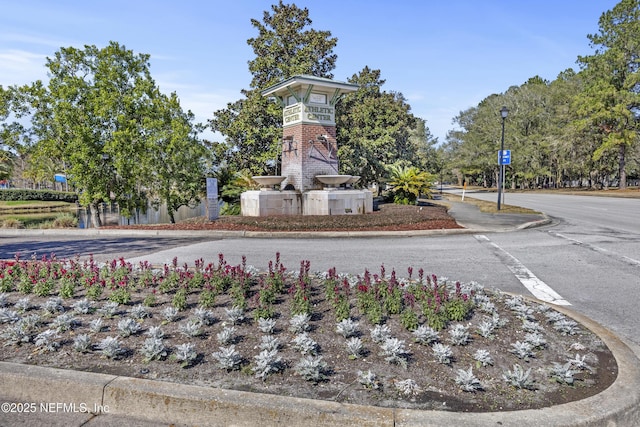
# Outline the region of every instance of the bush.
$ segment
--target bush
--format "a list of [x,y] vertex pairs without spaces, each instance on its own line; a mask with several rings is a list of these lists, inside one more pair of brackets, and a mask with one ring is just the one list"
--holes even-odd
[[3,189],[0,193],[0,200],[5,201],[19,201],[29,200],[52,201],[58,201],[70,203],[74,203],[78,201],[78,196],[76,193],[47,190],[14,189]]
[[2,228],[8,228],[19,229],[24,228],[24,224],[20,221],[16,219],[10,218],[3,220],[2,223]]
[[74,216],[70,214],[61,214],[52,222],[53,228],[78,228],[78,219]]

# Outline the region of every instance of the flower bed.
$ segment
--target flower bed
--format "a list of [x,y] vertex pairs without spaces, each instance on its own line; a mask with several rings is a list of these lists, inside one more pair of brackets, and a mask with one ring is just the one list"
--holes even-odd
[[395,271],[364,272],[357,276],[340,275],[335,269],[313,274],[310,263],[303,260],[294,272],[282,265],[277,255],[262,272],[246,264],[229,265],[221,253],[215,262],[195,261],[195,269],[177,263],[156,267],[144,263],[134,266],[122,259],[99,265],[90,259],[84,261],[55,259],[0,261],[0,359],[7,361],[284,395],[383,406],[464,411],[495,411],[545,407],[594,395],[613,383],[617,370],[615,360],[599,338],[549,306],[492,290],[475,283],[461,284],[411,269],[401,279]]

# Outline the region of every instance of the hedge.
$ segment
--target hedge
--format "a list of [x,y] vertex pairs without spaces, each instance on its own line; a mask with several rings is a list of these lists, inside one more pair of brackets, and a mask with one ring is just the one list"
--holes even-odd
[[73,203],[78,201],[78,195],[74,193],[48,190],[13,189],[0,189],[0,201],[21,201],[28,200],[51,201],[57,201]]

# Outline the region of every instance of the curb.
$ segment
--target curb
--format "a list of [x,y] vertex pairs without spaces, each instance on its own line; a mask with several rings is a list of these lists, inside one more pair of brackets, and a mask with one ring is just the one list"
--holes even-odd
[[602,392],[586,399],[542,409],[502,412],[473,413],[385,408],[220,389],[142,379],[0,362],[0,388],[3,392],[3,397],[22,402],[49,402],[62,399],[71,404],[84,405],[91,413],[112,415],[168,424],[256,426],[304,425],[327,426],[360,425],[365,426],[462,426],[517,425],[521,427],[560,426],[640,426],[640,360],[634,350],[608,330],[591,320],[564,307],[554,308],[577,321],[600,337],[613,354],[618,366],[618,376],[612,385]]
[[130,229],[8,229],[0,229],[0,237],[32,237],[47,236],[92,237],[109,236],[132,237],[201,237],[224,238],[296,238],[371,237],[409,237],[476,233],[484,230],[461,228],[459,229],[411,230],[389,231],[290,231],[286,232],[268,231],[250,231],[240,230],[236,231],[226,230],[152,230]]

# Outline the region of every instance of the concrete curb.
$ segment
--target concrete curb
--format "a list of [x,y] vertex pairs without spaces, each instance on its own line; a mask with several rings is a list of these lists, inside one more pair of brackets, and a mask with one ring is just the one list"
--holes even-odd
[[399,237],[404,236],[408,237],[457,234],[469,234],[484,231],[463,228],[461,229],[413,230],[393,231],[298,231],[282,232],[256,231],[194,230],[151,230],[127,229],[0,229],[0,237],[28,237],[51,236],[96,237],[194,237],[229,238],[297,238],[370,237]]
[[640,360],[634,350],[606,329],[588,318],[563,307],[555,307],[561,312],[579,322],[601,338],[614,355],[618,365],[618,375],[615,382],[606,390],[587,399],[542,409],[505,412],[477,413],[464,413],[383,408],[219,389],[124,377],[0,362],[0,388],[4,397],[23,402],[51,402],[62,401],[83,405],[91,412],[151,421],[196,425],[272,426],[289,425],[339,426],[348,425],[379,426],[459,426],[516,425],[522,427],[557,426],[640,426]]

